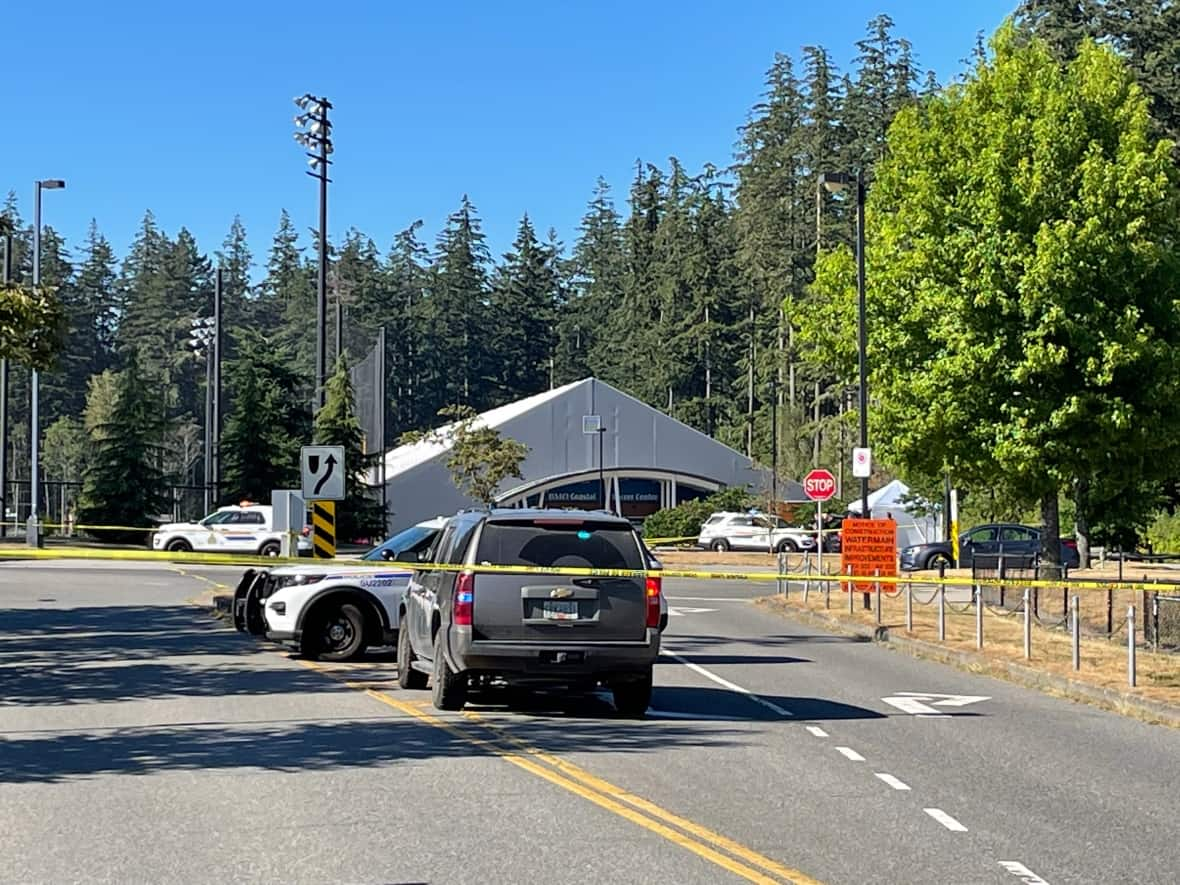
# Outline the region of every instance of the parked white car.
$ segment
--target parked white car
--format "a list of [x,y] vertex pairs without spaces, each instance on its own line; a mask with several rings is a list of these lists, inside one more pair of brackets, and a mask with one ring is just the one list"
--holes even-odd
[[[271,506],[244,502],[239,505],[224,506],[195,523],[170,523],[160,526],[154,534],[152,541],[153,549],[175,552],[208,552],[231,553],[277,557],[280,553],[282,532],[274,531],[273,514]],[[306,534],[300,534],[297,543],[298,552],[311,551],[311,543]]]
[[743,550],[773,552],[797,552],[815,550],[816,543],[814,535],[804,529],[793,527],[777,516],[755,512],[719,512],[711,515],[702,526],[695,546],[720,552],[731,550]]
[[[234,618],[237,628],[294,647],[303,657],[331,661],[347,660],[361,654],[366,648],[396,645],[401,599],[412,573],[410,569],[389,569],[339,560],[329,563],[283,566],[272,569],[246,571],[235,593]],[[362,559],[371,561],[387,559],[399,562],[414,562],[432,546],[447,519],[439,517],[408,528],[367,553]]]

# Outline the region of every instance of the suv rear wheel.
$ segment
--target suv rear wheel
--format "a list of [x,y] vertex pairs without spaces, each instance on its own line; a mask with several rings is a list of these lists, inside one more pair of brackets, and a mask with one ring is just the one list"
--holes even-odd
[[467,678],[465,674],[452,671],[445,659],[442,644],[442,631],[441,628],[435,637],[433,654],[432,701],[437,710],[456,711],[463,709],[467,699]]
[[611,687],[615,706],[618,713],[624,717],[633,718],[643,718],[651,702],[653,686],[653,674],[650,668],[638,679],[616,682]]
[[717,539],[711,543],[711,549],[716,552],[727,552],[730,548],[729,543],[724,539]]
[[399,628],[397,646],[397,681],[400,688],[418,690],[425,689],[427,685],[427,675],[413,668],[413,664],[416,659],[410,643],[409,629],[403,618]]
[[784,553],[793,553],[798,552],[798,546],[792,539],[783,539],[778,545],[775,552]]
[[278,557],[281,550],[281,544],[277,541],[272,540],[262,544],[259,550],[259,555],[263,557]]

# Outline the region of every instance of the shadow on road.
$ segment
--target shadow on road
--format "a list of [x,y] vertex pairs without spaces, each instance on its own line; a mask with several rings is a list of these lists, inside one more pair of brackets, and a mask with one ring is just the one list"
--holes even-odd
[[[495,749],[410,718],[388,718],[290,724],[262,723],[252,726],[194,726],[24,735],[3,740],[0,783],[52,782],[110,774],[155,774],[169,771],[243,769],[296,772],[368,768],[435,758],[457,758],[495,755]],[[530,720],[522,732],[514,730],[517,737],[536,742],[550,752],[593,753],[651,753],[675,746],[727,746],[734,742],[727,731],[703,733],[692,725],[651,728],[647,722],[583,722]]]
[[67,705],[171,697],[209,697],[314,691],[342,691],[345,687],[307,671],[252,665],[249,658],[267,654],[262,647],[231,631],[194,608],[185,606],[112,606],[65,609],[0,609],[0,708],[21,705]]
[[[758,698],[790,713],[787,717],[747,696],[721,688],[658,685],[654,688],[650,716],[654,719],[674,719],[708,721],[776,722],[806,720],[885,719],[885,715],[874,710],[820,698],[759,694]],[[634,736],[639,740],[650,740],[653,732],[644,730],[642,724],[617,717],[608,694],[570,695],[557,692],[492,692],[474,697],[471,707],[476,710],[505,711],[522,714],[519,720],[511,719],[515,733],[527,735],[530,723],[548,720],[567,722],[582,719],[586,727],[615,735],[616,729],[640,727]]]

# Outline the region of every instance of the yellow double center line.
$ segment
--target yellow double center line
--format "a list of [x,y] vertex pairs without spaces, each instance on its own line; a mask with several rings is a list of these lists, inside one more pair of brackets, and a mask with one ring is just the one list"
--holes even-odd
[[569,762],[525,743],[473,712],[464,712],[464,717],[474,725],[496,735],[492,738],[485,738],[455,723],[441,719],[414,703],[401,700],[367,685],[334,675],[333,671],[314,662],[300,660],[303,665],[340,679],[349,687],[362,691],[375,700],[429,725],[443,730],[456,737],[625,819],[751,882],[773,885],[786,882],[798,885],[819,885],[818,881],[797,870],[785,866],[725,836],[675,814],[600,778]]

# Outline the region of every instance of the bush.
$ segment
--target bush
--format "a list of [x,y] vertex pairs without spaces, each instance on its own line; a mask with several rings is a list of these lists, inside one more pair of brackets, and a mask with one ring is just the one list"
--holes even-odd
[[644,537],[649,538],[666,538],[697,537],[704,522],[712,513],[720,511],[742,511],[751,507],[756,500],[745,488],[727,487],[705,498],[693,500],[672,508],[661,509],[644,521]]
[[1180,513],[1174,514],[1161,513],[1147,529],[1146,538],[1152,551],[1158,553],[1170,553],[1180,551]]

